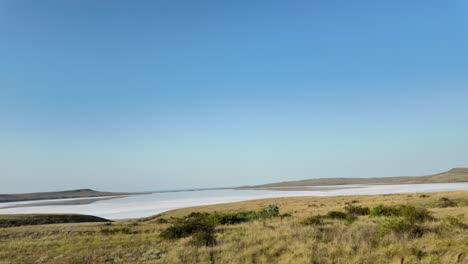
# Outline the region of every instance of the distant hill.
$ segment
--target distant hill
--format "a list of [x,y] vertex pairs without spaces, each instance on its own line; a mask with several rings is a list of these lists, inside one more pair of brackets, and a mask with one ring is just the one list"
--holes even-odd
[[0,194],[0,203],[9,202],[27,201],[38,200],[60,199],[73,198],[98,197],[107,196],[120,196],[138,194],[140,193],[127,193],[107,192],[103,192],[97,191],[90,189],[78,189],[76,190],[71,190],[55,192],[47,192],[31,193],[9,194]]
[[313,186],[334,185],[363,184],[407,184],[430,183],[443,183],[464,182],[468,182],[468,168],[455,168],[446,172],[425,176],[414,176],[392,177],[364,178],[326,178],[310,179],[295,181],[288,181],[261,185],[240,187],[239,189],[262,189],[267,188],[271,189],[289,187]]
[[63,223],[75,223],[98,222],[112,222],[106,219],[94,216],[87,215],[71,214],[29,214],[25,215],[21,214],[22,215],[0,215],[0,228],[21,226],[30,225],[58,224]]

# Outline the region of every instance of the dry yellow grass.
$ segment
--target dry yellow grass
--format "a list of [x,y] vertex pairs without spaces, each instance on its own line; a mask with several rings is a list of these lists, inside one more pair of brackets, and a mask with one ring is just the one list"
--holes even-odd
[[[198,207],[175,210],[155,217],[111,223],[61,224],[4,228],[0,229],[0,263],[175,263],[402,263],[434,263],[468,263],[468,229],[452,226],[446,221],[447,217],[460,215],[461,222],[468,223],[468,191],[440,193],[414,194],[401,194],[366,196],[310,197],[278,198]],[[307,217],[326,213],[333,210],[342,210],[345,203],[353,201],[358,205],[371,207],[381,204],[411,204],[427,208],[437,220],[424,223],[425,233],[420,237],[416,238],[391,233],[382,235],[380,219],[362,216],[355,222],[351,224],[338,220],[330,220],[329,224],[321,226],[306,226],[300,223]],[[171,223],[159,223],[158,219],[184,216],[191,212],[232,212],[259,209],[268,204],[279,204],[282,213],[291,213],[291,217],[265,219],[235,225],[219,226],[215,229],[218,243],[212,247],[198,247],[191,244],[189,237],[176,240],[164,240],[159,237],[160,232],[168,227]],[[437,203],[442,196],[458,202],[458,207],[437,208]]]

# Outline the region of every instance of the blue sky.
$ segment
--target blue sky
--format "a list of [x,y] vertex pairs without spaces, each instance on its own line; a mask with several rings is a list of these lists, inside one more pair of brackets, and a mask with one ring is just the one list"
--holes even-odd
[[0,181],[0,192],[42,191],[81,188],[122,191],[129,191],[241,185],[320,177],[361,177],[428,174],[468,164],[468,3],[464,1],[224,1],[66,1],[0,0]]

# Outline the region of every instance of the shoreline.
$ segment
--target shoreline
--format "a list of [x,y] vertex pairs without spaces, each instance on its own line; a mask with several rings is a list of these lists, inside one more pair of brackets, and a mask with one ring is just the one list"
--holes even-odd
[[[40,200],[35,200],[16,202],[12,202],[11,201],[12,205],[3,206],[0,203],[0,210],[5,209],[28,207],[52,206],[75,205],[86,205],[101,201],[107,200],[125,198],[133,195],[120,195],[118,196],[106,196],[102,197],[70,198],[62,199]],[[2,204],[11,204],[9,202]]]
[[99,197],[57,201],[53,200],[45,202],[40,201],[3,204],[6,208],[0,208],[0,214],[82,214],[95,216],[113,220],[134,219],[149,217],[174,210],[203,206],[220,206],[224,204],[270,199],[280,199],[297,198],[307,200],[312,198],[323,199],[333,199],[337,197],[354,196],[365,196],[374,195],[375,197],[386,196],[393,194],[410,195],[417,193],[429,193],[459,191],[468,191],[468,183],[458,184],[448,183],[446,184],[417,184],[395,185],[377,185],[329,186],[325,189],[320,191],[314,190],[301,191],[289,190],[225,190],[162,194],[108,197],[104,198]]

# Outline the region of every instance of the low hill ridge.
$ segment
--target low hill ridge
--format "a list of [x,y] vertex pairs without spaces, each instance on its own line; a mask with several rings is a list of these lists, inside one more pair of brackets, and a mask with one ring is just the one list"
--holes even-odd
[[80,198],[94,197],[113,196],[121,196],[138,194],[140,193],[131,193],[109,192],[105,192],[97,191],[90,189],[77,189],[73,190],[70,190],[54,192],[46,192],[28,193],[6,194],[0,194],[0,203],[9,202],[29,201],[36,200],[48,200],[57,199]]
[[443,183],[464,182],[468,182],[468,168],[454,168],[448,171],[432,175],[424,176],[411,176],[389,177],[361,178],[325,178],[309,179],[294,181],[289,181],[260,185],[239,187],[241,189],[252,189],[275,188],[311,186],[336,185],[361,184],[407,184],[430,183]]

